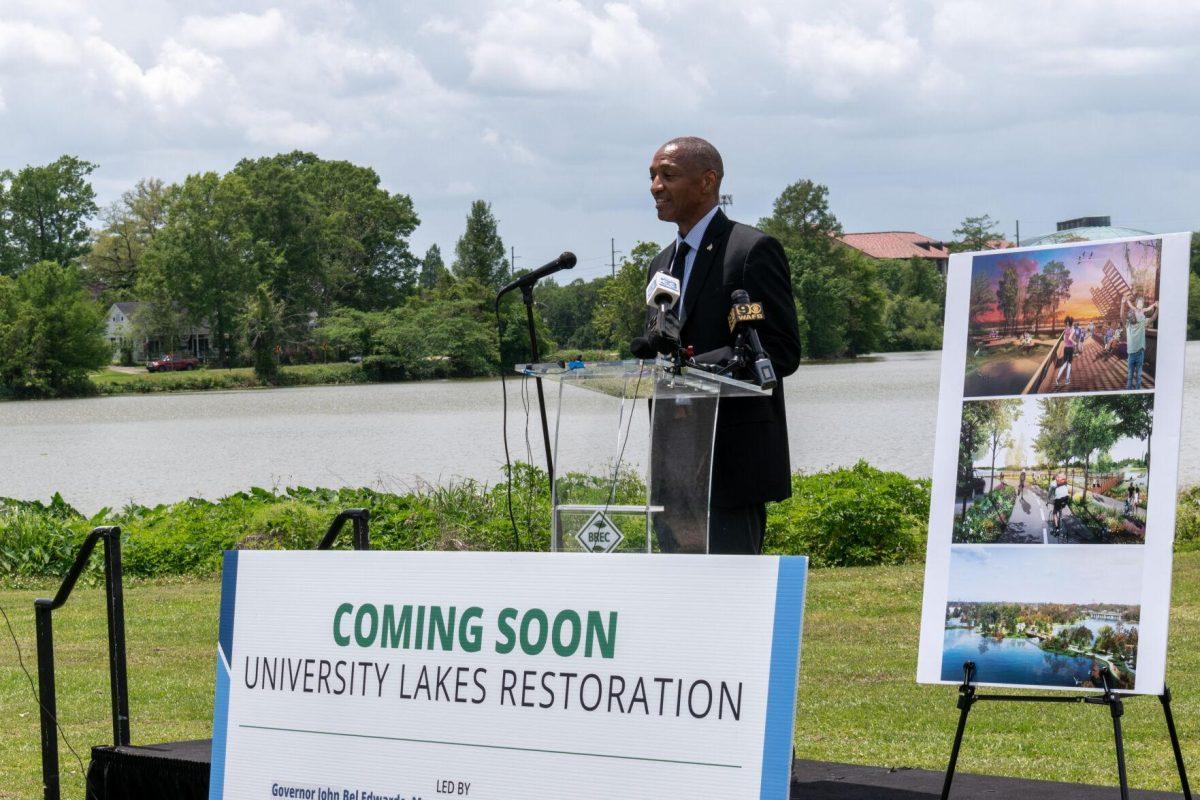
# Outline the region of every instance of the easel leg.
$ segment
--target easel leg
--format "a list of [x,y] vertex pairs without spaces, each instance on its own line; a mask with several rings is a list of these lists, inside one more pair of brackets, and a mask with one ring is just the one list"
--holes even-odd
[[1185,800],[1192,800],[1192,795],[1187,777],[1185,766],[1171,708],[1171,694],[1169,688],[1164,685],[1164,693],[1158,697],[1163,708],[1180,779],[1183,793]]
[[1113,723],[1121,800],[1129,800],[1129,793],[1121,721],[1123,714],[1123,702],[1118,695],[1112,692],[1110,682],[1111,674],[1106,667],[1101,673],[1105,693],[1104,701],[1109,707]]
[[959,690],[960,694],[957,705],[960,711],[960,716],[941,795],[941,800],[948,800],[969,712],[975,700],[975,688],[972,684],[973,675],[975,666],[973,662],[965,662],[963,667],[964,671],[964,680]]

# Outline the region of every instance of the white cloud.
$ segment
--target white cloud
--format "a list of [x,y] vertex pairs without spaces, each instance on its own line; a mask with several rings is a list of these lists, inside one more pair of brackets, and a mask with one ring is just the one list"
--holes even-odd
[[510,136],[504,135],[491,128],[485,128],[481,135],[480,140],[498,152],[506,159],[517,163],[526,165],[535,163],[538,159],[532,151],[518,140]]
[[102,80],[106,78],[110,89],[117,98],[125,101],[136,100],[139,95],[148,101],[151,108],[157,111],[167,107],[182,107],[195,100],[204,92],[222,80],[223,70],[220,59],[169,39],[163,44],[157,63],[145,70],[127,53],[99,37],[89,37],[83,45],[92,69],[98,69]]
[[1022,221],[1033,233],[1053,229],[1053,220],[1099,209],[1151,229],[1159,216],[1176,220],[1170,227],[1200,225],[1200,172],[1191,115],[1200,101],[1200,3],[1189,0],[1134,4],[1117,0],[1011,0],[859,0],[849,5],[813,0],[416,0],[402,4],[344,0],[177,3],[166,0],[0,0],[1,139],[10,158],[0,168],[38,163],[68,151],[100,162],[95,185],[112,196],[147,174],[175,180],[193,171],[228,169],[237,159],[297,147],[374,166],[390,189],[413,193],[422,219],[413,250],[457,238],[469,196],[493,200],[517,252],[584,250],[594,239],[607,263],[610,236],[631,241],[668,236],[647,205],[644,168],[654,147],[675,134],[705,135],[723,150],[735,215],[749,221],[769,212],[771,200],[788,181],[811,176],[830,186],[834,209],[849,229],[911,228],[946,237],[967,211]]
[[190,16],[183,19],[182,36],[210,49],[251,49],[265,47],[279,40],[286,26],[283,15],[278,9],[272,8],[258,15],[240,12],[217,16]]
[[863,29],[848,21],[794,22],[789,26],[784,43],[784,60],[803,79],[809,81],[815,94],[821,98],[836,101],[850,100],[861,86],[895,81],[920,63],[920,43],[907,30],[904,18],[896,13],[888,14],[875,31]]
[[39,66],[52,68],[72,65],[78,62],[78,43],[70,36],[61,31],[25,21],[0,19],[0,63],[18,67]]
[[479,30],[470,35],[469,58],[471,83],[484,88],[521,93],[548,93],[629,91],[669,78],[670,72],[664,61],[655,35],[641,24],[637,12],[625,3],[607,3],[595,13],[576,0],[525,0],[519,3],[501,3],[488,15]]

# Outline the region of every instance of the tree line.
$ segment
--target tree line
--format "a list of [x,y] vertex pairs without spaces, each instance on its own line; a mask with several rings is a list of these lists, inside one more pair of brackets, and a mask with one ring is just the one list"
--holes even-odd
[[[100,209],[89,178],[98,165],[69,155],[45,165],[0,172],[0,394],[45,397],[87,391],[89,372],[110,363],[113,347],[104,337],[104,313],[112,302],[139,302],[132,339],[158,342],[166,352],[201,329],[208,338],[212,366],[252,365],[268,381],[283,363],[362,357],[364,368],[380,379],[487,375],[528,357],[523,309],[513,295],[494,309],[494,292],[514,275],[492,206],[484,200],[473,201],[449,262],[435,244],[420,257],[410,251],[409,238],[421,221],[409,195],[387,191],[372,168],[299,151],[240,161],[226,173],[204,172],[170,185],[154,178],[140,180],[111,205]],[[828,187],[802,179],[785,188],[759,226],[780,240],[789,258],[806,358],[838,358],[891,350],[940,348],[945,279],[929,261],[878,261],[838,242],[841,225],[829,207]],[[536,322],[546,352],[623,355],[643,325],[642,296],[650,261],[661,247],[639,241],[611,275],[566,283],[544,282],[537,289]],[[967,218],[956,232],[960,250],[985,246],[999,234],[987,216]],[[125,341],[121,356],[132,361],[132,343]]]

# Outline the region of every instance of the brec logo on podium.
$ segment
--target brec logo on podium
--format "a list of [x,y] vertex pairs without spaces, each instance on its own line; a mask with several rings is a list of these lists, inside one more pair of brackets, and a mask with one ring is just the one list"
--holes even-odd
[[624,538],[623,532],[601,511],[596,511],[588,521],[576,534],[576,538],[586,551],[597,553],[608,553],[613,551],[621,542]]

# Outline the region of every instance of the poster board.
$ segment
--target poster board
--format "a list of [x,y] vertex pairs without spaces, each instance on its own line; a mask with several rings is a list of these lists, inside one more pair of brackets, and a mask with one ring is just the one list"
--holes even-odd
[[[1165,676],[1186,334],[1190,233],[956,254],[950,260],[918,671],[921,683],[961,683],[964,661],[974,661],[979,685],[1091,691],[1099,686],[1099,667],[1110,666],[1121,692],[1161,694]],[[1140,295],[1144,309],[1131,310]]]
[[797,673],[807,559],[795,557],[659,557],[633,554],[598,560],[582,553],[227,552],[223,574],[210,798],[298,797],[313,800],[424,800],[453,796],[480,800],[698,796],[786,799],[789,789]]

